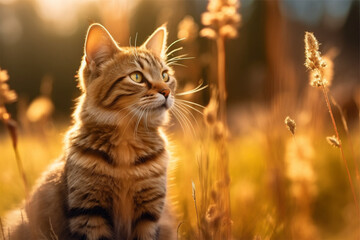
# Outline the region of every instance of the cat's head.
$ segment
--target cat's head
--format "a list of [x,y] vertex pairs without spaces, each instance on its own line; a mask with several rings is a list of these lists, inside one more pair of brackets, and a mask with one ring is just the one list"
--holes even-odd
[[166,64],[166,51],[167,31],[165,26],[159,27],[140,47],[123,47],[118,45],[107,30],[99,24],[92,24],[89,28],[85,42],[84,55],[81,67],[79,71],[79,79],[80,87],[83,92],[81,108],[81,114],[90,119],[108,124],[115,124],[119,121],[139,121],[146,120],[147,124],[161,125],[164,121],[167,115],[167,110],[173,106],[176,83],[173,70]]

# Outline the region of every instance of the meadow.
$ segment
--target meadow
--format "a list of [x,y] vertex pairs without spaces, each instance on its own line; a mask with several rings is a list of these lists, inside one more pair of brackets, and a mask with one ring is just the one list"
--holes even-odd
[[[267,148],[266,137],[255,125],[247,134],[240,136],[232,136],[229,142],[229,150],[231,186],[230,190],[233,239],[287,239],[292,233],[293,239],[354,239],[356,225],[354,213],[354,206],[346,176],[338,151],[327,143],[323,137],[311,138],[300,136],[296,139],[298,145],[294,147],[293,139],[282,122],[278,126],[283,139],[282,145],[277,147],[278,154],[282,154],[285,161],[281,169],[274,169],[271,154]],[[180,131],[169,133],[173,148],[172,152],[176,162],[170,163],[170,192],[178,218],[178,223],[182,223],[179,230],[179,239],[198,239],[196,231],[197,227],[196,212],[192,194],[192,180],[195,184],[197,193],[203,191],[199,179],[199,161],[201,154],[202,141],[196,140],[192,141]],[[67,126],[59,125],[44,136],[19,136],[19,149],[30,185],[33,185],[42,172],[62,153],[62,138]],[[5,134],[1,135],[1,160],[0,215],[19,206],[25,197],[24,187],[18,171],[10,138]],[[312,192],[299,196],[294,194],[295,189],[300,187]],[[302,161],[308,161],[311,165],[311,171],[302,165]],[[359,145],[360,135],[354,135],[354,145]],[[303,151],[311,151],[303,154],[310,155],[308,159],[304,159],[301,155]],[[286,170],[289,166],[294,161],[293,170]],[[201,204],[198,208],[207,208]],[[352,157],[347,154],[348,160]]]
[[[271,11],[266,15],[265,40],[267,63],[266,70],[258,64],[251,70],[243,66],[245,61],[258,53],[254,50],[244,53],[242,61],[231,55],[239,49],[244,50],[247,46],[235,46],[232,41],[244,38],[249,46],[253,46],[245,33],[251,33],[239,12],[240,2],[232,0],[211,0],[197,17],[199,24],[189,15],[176,25],[170,21],[169,31],[177,32],[177,38],[169,42],[169,57],[178,78],[183,80],[178,87],[177,106],[179,110],[172,112],[169,126],[164,129],[169,139],[171,156],[168,172],[168,195],[177,219],[177,239],[254,240],[287,239],[306,240],[325,239],[329,240],[360,239],[360,160],[360,87],[358,74],[353,81],[345,72],[357,68],[358,62],[338,62],[335,57],[348,60],[331,40],[322,37],[317,39],[317,34],[304,31],[297,35],[288,28],[279,33],[277,22],[286,22],[277,11]],[[17,97],[9,88],[17,73],[10,70],[6,73],[1,67],[0,78],[0,210],[0,219],[9,211],[21,206],[30,188],[53,161],[62,154],[64,135],[71,124],[70,115],[59,114],[62,98],[52,99],[52,77],[47,75],[42,78],[41,94],[31,104],[25,105],[20,92]],[[282,47],[287,32],[301,43],[301,50]],[[242,79],[236,68],[250,72],[251,80]],[[114,26],[118,20],[103,17],[109,26]],[[7,230],[1,227],[0,239],[7,239]],[[271,10],[276,3],[265,0],[266,9]],[[255,79],[267,79],[260,82]]]

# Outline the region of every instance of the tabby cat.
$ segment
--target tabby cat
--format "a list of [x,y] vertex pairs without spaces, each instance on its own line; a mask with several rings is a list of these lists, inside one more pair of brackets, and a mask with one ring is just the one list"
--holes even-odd
[[166,200],[167,165],[169,158],[166,138],[160,129],[168,120],[167,110],[173,106],[176,83],[172,70],[166,63],[166,49],[167,31],[165,26],[158,28],[141,47],[119,47],[107,30],[99,24],[94,24],[89,27],[85,43],[83,59],[78,73],[80,88],[82,92],[73,115],[74,123],[65,138],[65,149],[63,155],[43,177],[26,203],[21,222],[11,233],[11,239],[58,239],[62,240],[75,239],[100,240],[111,239],[127,240],[138,239],[146,240],[163,239],[174,239],[174,229]]

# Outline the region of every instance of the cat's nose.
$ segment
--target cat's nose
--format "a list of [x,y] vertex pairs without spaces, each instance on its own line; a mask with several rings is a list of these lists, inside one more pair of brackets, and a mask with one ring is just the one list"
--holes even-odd
[[167,99],[170,93],[170,89],[166,88],[162,89],[158,92],[161,94],[166,98],[164,99]]

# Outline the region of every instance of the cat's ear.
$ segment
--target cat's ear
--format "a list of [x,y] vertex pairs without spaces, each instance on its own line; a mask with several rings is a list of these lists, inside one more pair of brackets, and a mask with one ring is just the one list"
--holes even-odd
[[166,45],[167,41],[167,37],[168,33],[167,32],[166,25],[162,25],[162,26],[155,30],[154,32],[146,41],[142,46],[143,47],[151,51],[158,56],[162,58],[166,57],[165,56]]
[[118,49],[116,42],[114,40],[110,34],[102,25],[98,24],[91,24],[88,30],[84,48],[85,54],[85,60],[91,69],[94,65],[98,66],[105,61],[115,53]]

